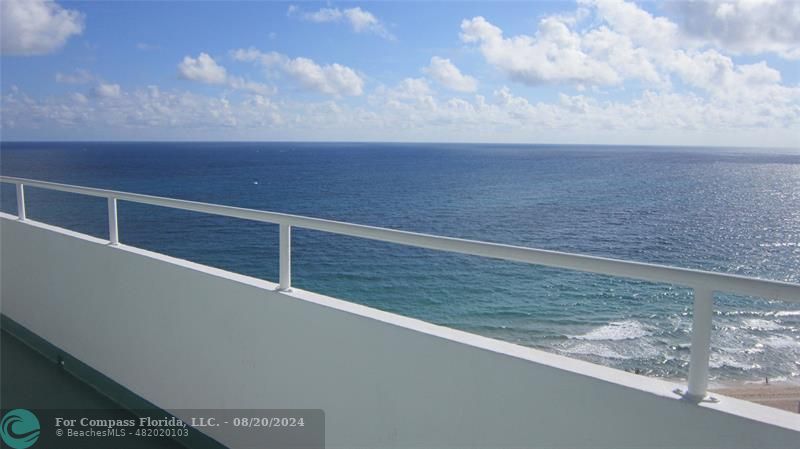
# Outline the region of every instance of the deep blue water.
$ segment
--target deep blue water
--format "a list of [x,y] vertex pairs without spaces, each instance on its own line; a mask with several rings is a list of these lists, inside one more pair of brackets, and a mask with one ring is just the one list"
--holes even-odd
[[[800,282],[800,153],[729,149],[421,144],[201,143],[3,143],[0,149],[1,174],[290,213],[421,232],[688,267]],[[296,286],[444,325],[621,368],[671,378],[686,377],[691,299],[687,289],[410,248],[298,229],[293,234],[293,281]],[[124,243],[269,280],[277,279],[277,226],[121,202],[120,237]],[[718,381],[772,377],[800,381],[800,307],[750,298],[722,297],[717,300],[711,372]],[[106,238],[105,200],[29,188],[26,192],[29,217]],[[14,187],[5,184],[0,191],[1,210],[15,213]]]

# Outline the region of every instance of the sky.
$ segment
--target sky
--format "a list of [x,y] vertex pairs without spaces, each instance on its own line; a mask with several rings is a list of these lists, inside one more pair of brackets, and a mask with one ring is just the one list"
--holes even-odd
[[165,2],[0,0],[0,137],[4,140],[82,140],[375,141],[540,143],[800,147],[800,0],[733,0],[642,2],[618,0],[590,0],[547,2],[291,2],[179,1]]

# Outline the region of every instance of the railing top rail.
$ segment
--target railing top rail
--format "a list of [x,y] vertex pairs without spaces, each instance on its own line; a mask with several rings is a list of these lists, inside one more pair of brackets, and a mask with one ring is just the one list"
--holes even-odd
[[423,248],[499,259],[620,277],[679,285],[694,288],[703,288],[721,292],[740,294],[800,303],[800,284],[692,269],[593,256],[425,234],[288,214],[132,193],[4,176],[0,176],[0,182],[9,183],[105,198],[109,198],[165,207],[309,229]]

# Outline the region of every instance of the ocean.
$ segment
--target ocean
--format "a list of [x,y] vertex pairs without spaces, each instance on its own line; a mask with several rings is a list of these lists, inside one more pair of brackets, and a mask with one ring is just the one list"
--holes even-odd
[[[296,214],[426,233],[695,268],[800,283],[800,152],[791,150],[608,146],[334,143],[5,143],[0,144],[0,174]],[[688,367],[692,296],[685,288],[424,250],[300,229],[293,232],[293,282],[295,286],[442,325],[648,375],[674,379],[685,378]],[[119,206],[120,240],[124,243],[268,280],[277,280],[277,226],[122,202]],[[800,382],[800,305],[719,294],[715,308],[711,363],[712,383],[773,380]],[[106,239],[107,223],[105,200],[31,188],[26,191],[28,217]],[[0,210],[16,213],[13,185],[0,187]]]

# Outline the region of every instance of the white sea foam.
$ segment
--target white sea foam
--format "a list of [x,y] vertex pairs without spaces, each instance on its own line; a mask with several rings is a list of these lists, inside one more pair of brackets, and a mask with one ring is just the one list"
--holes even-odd
[[600,341],[604,340],[609,341],[614,341],[641,338],[651,334],[642,323],[635,320],[626,320],[618,322],[612,322],[607,325],[596,328],[583,335],[573,336],[569,336],[571,338],[583,340]]
[[712,353],[709,362],[709,367],[717,369],[724,367],[739,369],[746,371],[757,367],[756,365],[738,359],[733,355],[714,353]]
[[771,336],[763,341],[763,344],[775,349],[786,349],[791,348],[800,349],[800,341],[797,340],[789,336],[779,336]]
[[579,355],[595,356],[610,359],[626,360],[637,359],[650,359],[663,356],[663,351],[647,341],[641,339],[636,341],[610,341],[606,342],[594,341],[571,341],[561,348],[562,351],[571,355]]
[[769,331],[774,330],[779,330],[784,328],[784,327],[772,321],[761,319],[744,319],[743,322],[744,327],[751,330]]
[[779,317],[794,316],[800,316],[800,310],[796,311],[780,311],[775,313],[775,316]]
[[623,360],[631,358],[617,352],[603,344],[585,343],[581,343],[570,347],[562,349],[567,353],[577,355],[591,355],[611,359],[619,359]]

